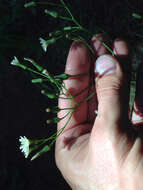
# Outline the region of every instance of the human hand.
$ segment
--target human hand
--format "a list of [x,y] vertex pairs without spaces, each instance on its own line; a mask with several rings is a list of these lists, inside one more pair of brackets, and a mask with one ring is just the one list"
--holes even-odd
[[[129,88],[129,82],[122,70],[121,65],[118,61],[121,58],[126,58],[128,55],[128,48],[126,43],[120,40],[116,40],[113,45],[113,49],[116,54],[116,58],[108,54],[106,50],[98,40],[94,39],[92,39],[97,57],[93,65],[88,49],[80,42],[74,42],[70,49],[67,61],[65,72],[72,75],[87,73],[95,69],[95,86],[90,90],[92,91],[96,89],[97,94],[89,101],[82,104],[75,112],[70,122],[63,132],[58,138],[56,142],[56,149],[55,154],[57,167],[59,168],[64,178],[73,190],[143,190],[143,184],[142,178],[143,174],[143,152],[142,139],[134,128],[137,123],[139,127],[143,120],[143,101],[142,97],[143,91],[141,85],[141,75],[139,75],[137,85],[137,91],[135,101],[135,110],[132,115],[132,120],[130,124],[128,116]],[[75,77],[65,81],[66,88],[67,88],[73,96],[78,93],[83,89],[87,87],[91,81],[91,76],[83,76],[79,77]],[[59,99],[59,107],[70,107],[70,101],[63,99]],[[78,102],[80,102],[88,96],[90,92],[86,91],[74,99]],[[58,130],[62,128],[67,120],[67,117],[59,122],[58,126]],[[60,118],[68,111],[64,110],[59,113]],[[94,110],[98,110],[98,115],[95,115]],[[102,35],[98,35],[98,38],[104,39]],[[127,64],[127,62],[123,62],[123,64]]]

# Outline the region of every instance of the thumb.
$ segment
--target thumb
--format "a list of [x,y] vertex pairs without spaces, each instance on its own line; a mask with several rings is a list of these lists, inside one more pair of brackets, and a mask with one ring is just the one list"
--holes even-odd
[[[124,100],[123,95],[125,95],[125,88],[127,87],[125,84],[123,73],[121,67],[119,63],[113,56],[105,54],[101,56],[96,60],[95,65],[95,79],[98,102],[98,114],[97,118],[103,119],[102,120],[106,123],[113,125],[115,123],[120,122],[123,115],[123,110],[126,108],[123,108],[123,102]],[[128,115],[128,108],[127,110],[126,109]]]

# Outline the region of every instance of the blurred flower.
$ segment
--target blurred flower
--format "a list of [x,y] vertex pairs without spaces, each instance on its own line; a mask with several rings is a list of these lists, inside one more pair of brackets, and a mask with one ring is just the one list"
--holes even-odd
[[21,143],[20,148],[21,152],[25,153],[24,154],[25,158],[27,158],[30,152],[29,149],[30,141],[24,136],[25,137],[20,136],[19,142]]
[[20,63],[16,56],[14,56],[14,58],[11,62],[11,63],[9,64],[14,65],[16,66],[20,64]]
[[44,40],[43,38],[39,38],[40,42],[40,43],[42,47],[45,52],[47,51],[48,41]]
[[47,50],[48,45],[52,44],[56,42],[56,38],[52,38],[49,40],[44,40],[43,38],[39,38],[40,42],[41,45],[44,51],[46,52]]

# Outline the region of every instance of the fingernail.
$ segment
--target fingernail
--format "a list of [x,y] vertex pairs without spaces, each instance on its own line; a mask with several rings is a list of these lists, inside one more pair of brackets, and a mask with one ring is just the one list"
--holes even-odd
[[127,56],[129,53],[129,51],[127,43],[125,41],[118,39],[117,38],[114,42],[114,52],[116,55],[125,56],[123,55]]
[[106,55],[101,56],[97,59],[96,64],[95,72],[97,72],[99,76],[108,75],[116,72],[116,67],[117,61],[111,56],[106,54]]
[[101,34],[97,34],[94,36],[93,37],[91,40],[91,42],[94,47],[98,45],[96,45],[97,43],[101,44],[100,40],[101,41],[104,41],[103,35]]
[[81,47],[83,46],[83,45],[82,41],[78,40],[76,41],[74,41],[71,46],[71,50],[76,50]]

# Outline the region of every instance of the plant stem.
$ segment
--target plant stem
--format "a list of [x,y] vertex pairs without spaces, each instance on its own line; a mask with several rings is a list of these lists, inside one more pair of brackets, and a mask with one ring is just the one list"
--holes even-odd
[[63,0],[60,0],[63,6],[67,11],[71,17],[72,20],[77,26],[82,27],[74,17],[71,12],[70,10],[66,5]]
[[72,21],[72,19],[67,17],[59,16],[59,18],[65,20]]
[[96,94],[96,90],[92,93],[86,98],[82,101],[80,102],[76,108],[77,110],[77,107],[78,107],[82,104],[89,100],[90,99]]
[[50,143],[49,147],[51,148],[52,146],[60,135],[66,127],[70,121],[73,115],[74,111],[72,111],[69,118],[68,119],[66,123],[63,128],[62,128],[58,131],[56,136],[54,140]]

